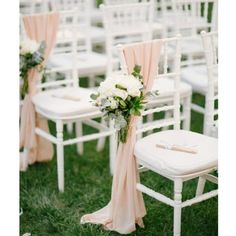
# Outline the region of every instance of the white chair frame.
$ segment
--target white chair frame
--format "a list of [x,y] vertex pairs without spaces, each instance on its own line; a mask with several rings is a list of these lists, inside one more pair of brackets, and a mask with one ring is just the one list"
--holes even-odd
[[[113,161],[115,157],[117,149],[116,132],[113,124],[111,120],[108,125],[92,120],[95,118],[102,118],[103,114],[97,109],[96,111],[83,113],[84,114],[79,114],[60,116],[50,114],[52,113],[47,113],[35,104],[34,104],[36,112],[48,120],[53,121],[56,125],[56,136],[46,132],[38,127],[35,128],[35,133],[40,136],[46,139],[56,145],[57,167],[58,183],[58,187],[60,192],[64,192],[64,146],[75,144],[77,144],[77,149],[80,154],[84,153],[83,152],[83,142],[100,139],[105,137],[109,137],[110,143],[109,142],[110,151],[109,149],[110,163],[110,170],[112,174],[114,169],[112,169],[114,165]],[[77,53],[77,47],[76,42],[72,36],[71,43],[71,51],[67,52],[72,54],[72,60],[73,60],[71,68],[58,68],[48,69],[46,73],[49,75],[53,75],[55,73],[60,73],[65,75],[63,80],[55,81],[55,77],[47,82],[43,83],[39,80],[37,86],[38,93],[43,93],[42,90],[55,89],[65,86],[66,87],[72,87],[77,88],[79,84],[79,78],[77,68],[77,63],[78,63],[76,55]],[[74,123],[72,122],[76,123],[76,136],[78,137],[66,140],[63,140],[63,124]],[[83,135],[82,130],[82,125],[83,123],[88,125],[98,130],[98,133]],[[24,159],[26,160],[29,152],[28,148],[24,148]],[[63,13],[67,14],[71,11],[66,11]],[[33,102],[34,103],[34,98],[32,98]],[[73,34],[75,33],[73,28]],[[23,33],[25,32],[23,29]]]
[[[204,30],[209,31],[215,30],[217,23],[218,0],[177,0],[172,2],[173,14],[170,19],[173,19],[174,24],[173,25],[171,34],[175,35],[179,32],[183,37],[182,50],[182,54],[188,59],[183,61],[181,63],[182,66],[190,66],[198,61],[200,64],[203,60],[204,54],[202,49],[201,42],[200,31]],[[213,8],[210,13],[210,8],[211,4]],[[211,18],[211,21],[209,22],[208,18]]]
[[[206,88],[199,88],[192,84],[193,91],[198,93],[205,97],[205,108],[197,104],[192,102],[191,107],[192,110],[201,114],[203,114],[204,118],[203,130],[203,134],[211,136],[217,136],[216,131],[218,110],[214,108],[214,104],[217,99],[218,101],[218,86],[216,86],[217,81],[216,80],[217,76],[213,73],[217,73],[218,60],[217,57],[217,38],[218,34],[215,31],[207,33],[203,30],[201,34],[202,39],[203,51],[205,55],[204,60],[200,62],[198,60],[188,67],[186,67],[189,73],[184,74],[184,67],[182,67],[183,74],[183,79],[187,78],[187,76],[191,76],[191,71],[189,70],[193,67],[192,78],[198,79],[198,72],[199,76],[205,76],[207,81]],[[201,75],[202,71],[197,71],[202,68],[206,68],[206,73],[203,75]]]
[[[111,5],[107,6],[103,4],[100,5],[103,17],[103,24],[105,29],[106,35],[106,45],[107,65],[106,76],[110,76],[114,73],[119,73],[119,64],[118,51],[116,45],[123,43],[128,43],[140,41],[151,40],[152,36],[152,31],[150,26],[152,22],[152,18],[153,8],[152,10],[153,3],[151,2],[146,3],[141,3],[127,4],[115,5]],[[105,143],[105,138],[99,139],[98,146],[97,145],[98,150],[102,149]],[[141,22],[142,27],[136,27],[135,22]],[[105,123],[105,121],[102,122]]]
[[[103,115],[99,110],[82,114],[69,116],[59,117],[49,114],[39,108],[40,107],[35,106],[36,112],[45,118],[52,121],[56,124],[56,137],[52,135],[37,127],[35,129],[35,133],[40,136],[50,141],[56,145],[57,167],[58,181],[58,185],[59,191],[64,192],[64,146],[75,144],[80,145],[77,146],[79,153],[83,152],[81,143],[89,141],[96,140],[105,137],[109,137],[110,143],[109,142],[110,148],[109,155],[112,162],[115,157],[117,148],[116,133],[113,127],[113,123],[110,122],[109,126],[96,121],[91,119],[102,117]],[[68,78],[63,81],[53,81],[37,85],[39,89],[62,86],[67,85],[65,86],[71,85],[74,87],[78,87],[78,77],[74,76],[73,80]],[[67,124],[69,122],[76,122],[76,136],[78,137],[66,140],[63,140],[63,124]],[[86,124],[98,130],[98,133],[96,133],[85,135],[82,134],[82,123]],[[61,72],[65,72],[62,70],[51,70],[50,73]],[[114,163],[110,162],[111,173]],[[76,75],[76,69],[72,72]]]
[[[163,172],[159,172],[152,166],[136,158],[137,162],[141,167],[139,169],[140,173],[144,171],[150,170],[155,172],[160,175],[174,182],[174,200],[160,193],[155,191],[148,187],[140,183],[136,185],[137,190],[142,192],[157,200],[162,202],[174,208],[174,223],[173,236],[181,236],[181,214],[182,208],[198,203],[218,195],[218,190],[213,190],[209,192],[203,194],[204,184],[206,180],[217,184],[218,182],[217,178],[209,173],[217,169],[217,166],[211,168],[207,168],[201,171],[189,174],[180,176],[171,176]],[[166,126],[173,125],[175,130],[180,130],[180,96],[179,92],[180,78],[180,70],[181,46],[180,35],[174,38],[162,39],[163,44],[167,44],[168,42],[175,43],[175,60],[174,71],[170,73],[164,70],[164,74],[159,74],[158,77],[160,79],[164,77],[172,76],[175,82],[174,91],[170,91],[174,98],[173,105],[166,105],[159,107],[145,110],[142,114],[143,116],[157,112],[172,110],[173,112],[173,118],[163,121],[157,121],[137,127],[137,135],[144,132],[158,128]],[[199,181],[195,197],[186,201],[182,201],[182,191],[184,182],[192,179],[196,178],[199,177]],[[120,57],[121,61],[125,60],[122,46],[120,46]],[[123,69],[126,72],[126,64],[122,63]]]
[[206,61],[208,82],[207,91],[205,98],[205,104],[204,125],[204,134],[211,136],[212,135],[216,135],[217,137],[217,134],[213,134],[218,125],[218,110],[217,108],[216,110],[214,105],[216,100],[218,100],[218,89],[216,89],[215,84],[214,72],[217,72],[218,64],[217,48],[216,41],[218,34],[217,32],[213,32],[207,33],[203,31],[202,30],[201,35],[204,49]]

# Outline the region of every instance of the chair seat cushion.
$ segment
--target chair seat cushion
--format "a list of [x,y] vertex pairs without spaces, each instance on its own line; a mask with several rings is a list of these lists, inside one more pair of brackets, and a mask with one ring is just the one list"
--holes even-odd
[[93,91],[88,89],[82,88],[77,88],[69,87],[67,88],[62,88],[45,91],[37,93],[32,99],[36,109],[38,108],[45,113],[54,117],[63,117],[76,115],[80,115],[86,113],[87,113],[99,110],[94,106],[93,106],[91,102],[90,95]]
[[[105,40],[105,32],[104,28],[93,26],[91,26],[89,30],[89,32],[91,32],[90,36],[92,41],[95,42],[104,42]],[[67,42],[71,42],[73,36],[73,32],[69,29],[67,28],[63,28],[65,29],[59,29],[57,33],[57,41],[58,43]],[[86,36],[84,32],[82,31],[78,31],[75,37],[80,41],[84,41],[86,38]]]
[[104,28],[92,26],[91,29],[91,39],[93,43],[100,43],[105,42],[105,30]]
[[[174,90],[174,81],[175,80],[166,78],[162,78],[160,79],[155,79],[154,82],[152,89],[153,90],[157,90],[159,95],[161,96],[165,96],[165,94],[169,94],[167,93]],[[184,82],[180,82],[180,96],[183,96],[187,94],[191,94],[192,90],[191,86],[188,84]]]
[[[80,76],[86,76],[93,73],[105,73],[107,64],[107,57],[104,55],[98,53],[92,52],[88,53],[79,53],[78,56],[78,61],[77,66],[79,73]],[[57,53],[59,54],[54,54],[50,57],[48,65],[49,68],[60,68],[71,69],[73,65],[73,59],[72,54],[68,53]]]
[[[200,134],[189,131],[179,130],[168,130],[166,131],[162,131],[145,137],[137,141],[135,146],[134,153],[139,163],[145,165],[151,166],[157,173],[163,173],[169,176],[181,176],[205,170],[206,169],[213,168],[217,166],[217,139]],[[164,143],[174,145],[195,146],[191,148],[197,149],[197,154],[192,154],[184,152],[170,150],[156,147],[157,143]]]
[[[190,66],[181,68],[181,80],[184,81],[192,86],[193,90],[200,93],[204,95],[206,93],[208,84],[207,70],[206,65],[194,65]],[[215,73],[214,76],[215,89],[217,89],[218,84],[217,81],[217,73]]]

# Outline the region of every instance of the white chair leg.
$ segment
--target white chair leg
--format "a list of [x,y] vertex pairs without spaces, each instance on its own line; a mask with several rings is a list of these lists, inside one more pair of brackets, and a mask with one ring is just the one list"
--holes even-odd
[[206,180],[207,179],[202,176],[199,177],[196,193],[196,196],[202,195],[203,193],[206,181]]
[[176,179],[174,182],[174,236],[180,236],[181,232],[181,213],[182,207],[181,209],[182,197],[182,193],[183,183],[182,179]]
[[95,77],[96,76],[92,75],[90,77],[89,75],[88,84],[89,88],[91,88],[95,87],[96,82]]
[[[103,150],[105,145],[106,137],[101,137],[103,138],[99,138],[97,143],[96,150],[98,152],[102,151]],[[101,123],[102,125],[106,125],[106,121],[102,118],[101,119]]]
[[[118,141],[117,138],[117,132],[114,130],[114,132],[111,136],[110,134],[109,141],[109,156],[110,172],[112,176],[114,172],[115,160],[117,152]],[[110,125],[109,123],[110,129],[114,129],[114,121],[110,121]]]
[[[78,137],[82,137],[83,135],[83,128],[82,123],[81,121],[77,121],[76,124],[76,136]],[[84,149],[84,147],[83,142],[79,142],[78,144],[77,142],[77,152],[81,155],[83,155]]]
[[58,187],[60,192],[64,192],[64,154],[63,137],[63,124],[62,120],[57,120],[56,123],[57,141],[56,149],[57,153],[57,167],[58,183]]
[[193,95],[191,95],[189,96],[185,98],[184,97],[183,106],[183,117],[184,115],[183,124],[183,129],[186,130],[190,130],[191,114],[191,96]]
[[67,126],[67,130],[71,135],[73,131],[73,122],[69,122],[65,125]]

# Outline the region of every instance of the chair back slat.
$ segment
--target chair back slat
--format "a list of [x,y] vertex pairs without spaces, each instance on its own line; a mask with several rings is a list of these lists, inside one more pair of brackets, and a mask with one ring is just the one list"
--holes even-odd
[[218,86],[216,86],[217,81],[218,77],[218,34],[217,32],[211,32],[207,33],[205,31],[201,32],[202,41],[204,49],[206,61],[207,69],[208,82],[207,89],[206,100],[205,104],[206,110],[204,125],[204,134],[208,135],[212,135],[213,130],[215,130],[215,124],[217,123],[218,117],[218,109],[215,108],[215,103],[218,99]]

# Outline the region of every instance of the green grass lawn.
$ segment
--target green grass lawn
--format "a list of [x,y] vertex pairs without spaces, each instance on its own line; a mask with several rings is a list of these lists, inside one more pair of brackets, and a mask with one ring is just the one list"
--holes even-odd
[[[104,150],[99,153],[95,151],[96,141],[85,143],[85,151],[83,156],[77,154],[75,145],[69,146],[65,148],[65,193],[59,193],[57,187],[57,181],[56,160],[55,155],[51,162],[34,164],[26,172],[20,173],[20,205],[23,209],[23,214],[20,218],[20,235],[29,231],[32,236],[83,236],[120,235],[118,233],[105,231],[102,227],[90,224],[80,225],[80,219],[83,214],[94,212],[107,204],[110,199],[112,179],[109,173],[108,148],[108,141]],[[182,220],[182,236],[210,236],[217,235],[218,228],[217,224],[218,220],[218,206],[217,197],[183,209]],[[172,208],[149,197],[144,195],[145,205],[146,203],[147,215],[144,217],[145,229],[138,228],[132,235],[159,236],[172,236],[173,212]],[[141,181],[167,195],[172,197],[173,184],[168,180],[154,173],[147,172],[141,174]],[[183,195],[184,199],[194,196],[197,183],[197,179],[184,183],[184,188]],[[191,131],[202,132],[202,116],[196,113],[192,113]],[[207,183],[206,190],[215,189],[215,185]],[[194,99],[203,102],[202,96],[194,95]],[[55,134],[55,126],[50,123],[50,129]],[[85,133],[91,132],[93,130],[84,126]],[[69,137],[68,132],[64,136]]]

